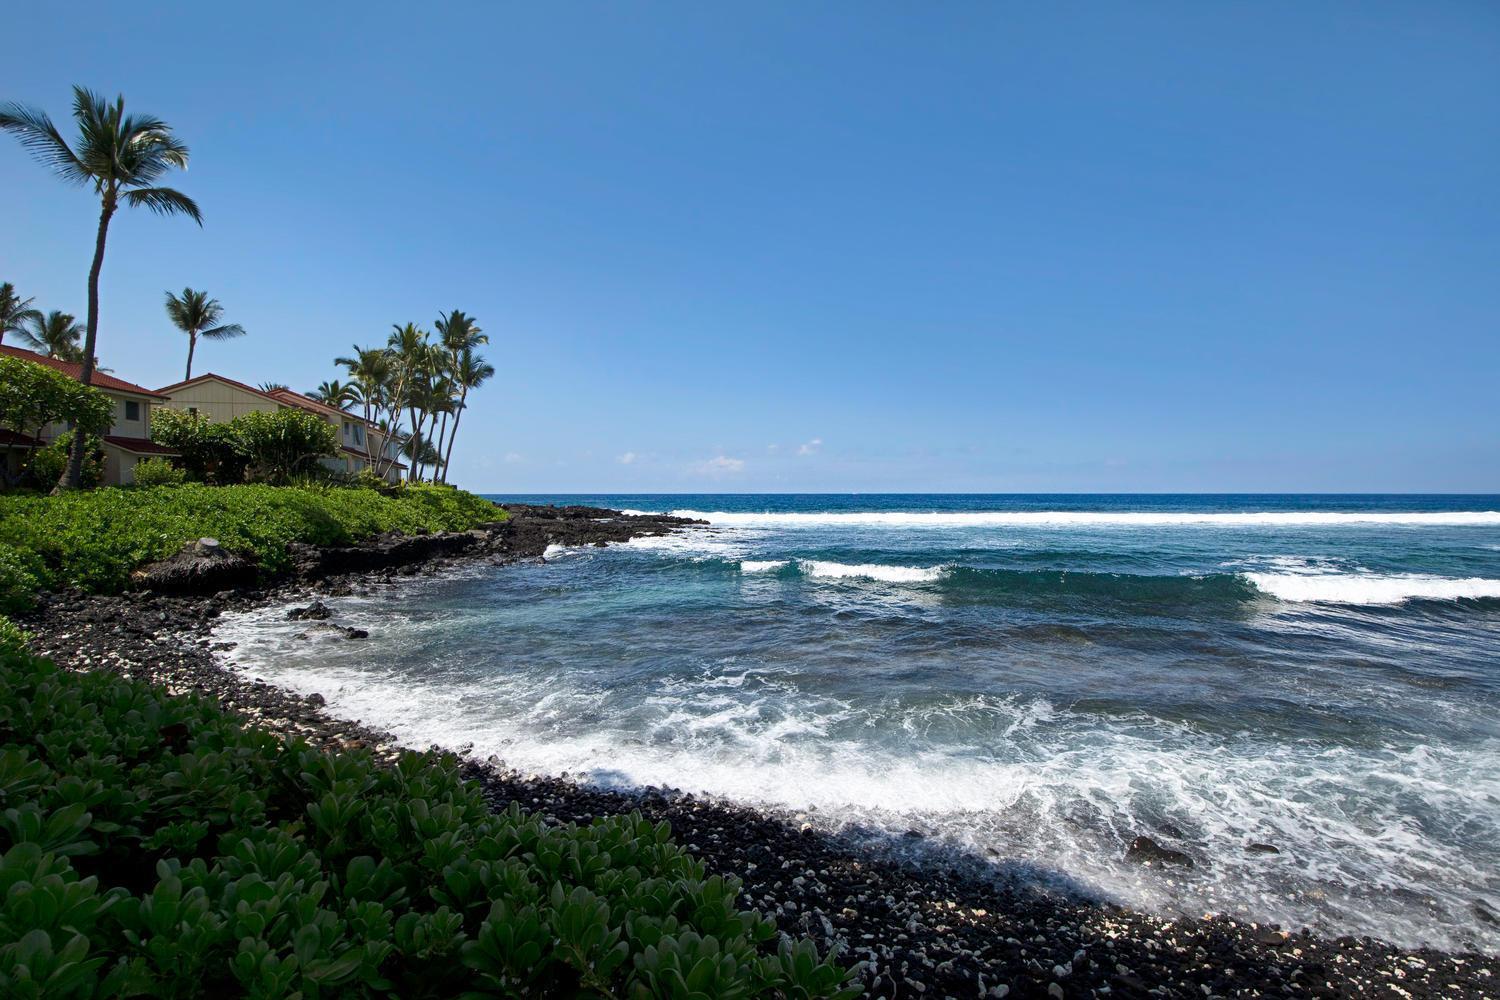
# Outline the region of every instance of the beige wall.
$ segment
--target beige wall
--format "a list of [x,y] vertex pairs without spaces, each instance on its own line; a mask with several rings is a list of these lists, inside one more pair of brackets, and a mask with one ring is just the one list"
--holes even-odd
[[208,379],[172,391],[170,400],[163,405],[175,410],[186,411],[195,409],[201,415],[213,422],[225,422],[249,412],[272,412],[282,408],[280,404],[264,397],[213,379]]

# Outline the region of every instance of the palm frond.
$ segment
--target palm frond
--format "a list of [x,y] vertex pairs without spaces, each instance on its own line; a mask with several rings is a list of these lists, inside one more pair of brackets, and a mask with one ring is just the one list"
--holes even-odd
[[126,202],[133,207],[146,207],[160,215],[186,214],[201,226],[202,218],[199,208],[191,198],[173,189],[167,188],[144,188],[128,191],[124,195]]
[[90,173],[45,112],[11,102],[0,109],[0,130],[12,133],[34,158],[70,183],[82,184],[90,179]]
[[201,330],[199,336],[206,339],[217,340],[224,340],[244,336],[247,331],[239,324],[225,324],[218,326]]

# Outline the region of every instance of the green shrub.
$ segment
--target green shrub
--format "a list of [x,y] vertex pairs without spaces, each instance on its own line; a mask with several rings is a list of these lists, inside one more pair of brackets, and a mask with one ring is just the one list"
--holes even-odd
[[337,434],[334,427],[319,416],[296,409],[285,409],[272,412],[253,411],[235,418],[229,423],[239,440],[253,472],[259,478],[270,483],[285,483],[293,477],[314,472],[320,468],[320,459],[334,455],[337,448]]
[[[227,548],[254,554],[269,574],[286,567],[288,545],[294,541],[323,545],[345,544],[389,530],[417,533],[461,530],[505,517],[493,504],[467,492],[430,486],[407,486],[390,495],[359,488],[318,487],[298,488],[249,485],[223,487],[191,484],[150,488],[103,489],[50,496],[0,495],[0,550],[9,545],[31,580],[30,589],[72,586],[91,591],[113,592],[123,587],[135,566],[171,555],[189,540],[205,536],[218,538]],[[7,579],[5,564],[0,562],[0,580]]]
[[[74,431],[64,431],[45,447],[34,452],[27,471],[32,482],[38,489],[49,490],[57,484],[67,463]],[[90,436],[86,443],[82,475],[83,486],[87,488],[97,487],[104,479],[105,459],[101,440],[96,436]]]
[[152,439],[178,453],[177,463],[193,480],[228,485],[237,484],[244,480],[249,458],[233,423],[213,423],[201,415],[159,407],[152,416]]
[[187,481],[186,471],[173,465],[165,459],[155,458],[139,461],[134,468],[134,484],[139,487],[181,485]]
[[738,880],[715,876],[639,814],[597,820],[587,827],[551,825],[517,807],[491,814],[479,789],[461,780],[453,757],[406,752],[394,766],[378,766],[365,751],[331,755],[242,726],[205,700],[174,697],[112,675],[67,673],[12,646],[0,653],[0,994],[9,997],[95,996],[418,997],[610,996],[847,998],[858,994],[847,971],[819,957],[808,941],[773,946],[775,926],[759,914],[737,908]]
[[11,545],[0,543],[0,614],[28,609],[33,604],[33,596],[40,587],[45,571],[38,567],[36,557]]

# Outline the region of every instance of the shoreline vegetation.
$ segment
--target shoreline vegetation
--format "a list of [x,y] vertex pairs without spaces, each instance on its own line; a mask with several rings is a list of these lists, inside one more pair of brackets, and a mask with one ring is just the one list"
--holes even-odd
[[[353,869],[335,866],[319,817],[349,806],[318,775],[384,790],[365,797],[407,814],[422,782],[432,781],[471,827],[492,824],[549,839],[571,824],[649,840],[664,821],[693,861],[662,844],[660,869],[674,899],[705,901],[716,914],[757,910],[766,920],[734,917],[750,938],[775,928],[725,971],[682,932],[665,948],[609,917],[547,972],[563,979],[506,987],[522,992],[586,981],[622,943],[631,957],[601,973],[624,996],[626,977],[657,975],[633,980],[648,995],[716,995],[836,996],[844,968],[870,996],[1493,996],[1500,958],[1397,947],[1366,938],[1327,938],[1224,918],[1164,918],[1049,889],[1034,879],[996,879],[994,859],[962,858],[912,836],[881,849],[763,810],[663,789],[604,791],[556,776],[522,775],[456,747],[414,755],[377,730],[328,714],[321,697],[279,689],[224,663],[213,627],[223,612],[290,603],[311,629],[336,629],[348,641],[380,641],[338,624],[339,597],[377,591],[398,595],[407,577],[541,558],[548,545],[605,544],[688,529],[692,522],[589,508],[497,507],[450,487],[366,488],[180,487],[0,499],[0,588],[34,655],[56,662],[64,674],[13,650],[6,653],[11,712],[0,725],[0,755],[22,774],[62,743],[17,739],[41,700],[13,693],[46,690],[53,705],[141,699],[173,719],[155,728],[154,760],[172,774],[173,760],[234,752],[283,777],[278,795],[298,794],[295,834],[262,824],[246,851],[307,884],[279,899],[294,923],[298,906],[335,914],[308,922],[319,931],[264,930],[248,936],[264,943],[208,951],[229,988],[275,996],[302,982],[307,995],[382,995],[392,974],[450,974],[515,976],[519,967],[495,958],[497,935],[533,925],[491,913],[491,896],[472,896],[460,922],[469,947],[431,922],[445,889],[422,872],[414,841],[406,844],[412,919],[388,904],[393,930],[352,950],[354,909],[372,901],[347,887]],[[212,844],[231,820],[183,814],[140,834],[158,856],[205,851],[204,869],[144,870],[98,921],[140,941],[99,932],[106,947],[75,955],[60,921],[44,949],[9,917],[0,974],[12,975],[21,956],[40,969],[68,954],[80,964],[128,953],[145,965],[132,975],[161,975],[172,949],[196,948],[185,931],[142,933],[153,906],[183,908],[195,885],[213,899],[191,903],[230,922],[241,918],[222,906],[229,873],[249,872],[235,845]],[[26,880],[86,909],[107,899],[108,879],[89,887],[62,871],[93,872],[120,833],[106,828],[102,856],[15,845],[21,819],[5,826],[7,885]],[[576,878],[559,901],[551,891],[525,898],[544,919],[591,922],[573,904]],[[268,859],[287,837],[301,836],[308,872]],[[24,777],[4,786],[7,810],[39,795]],[[178,794],[175,808],[213,812],[211,795]],[[682,904],[681,928],[715,926],[696,905]],[[162,691],[203,696],[218,708],[163,699]],[[286,754],[307,754],[311,769],[290,774]],[[578,900],[596,904],[609,893],[589,882]],[[188,715],[212,738],[171,728]],[[709,874],[741,880],[728,894]],[[46,818],[52,823],[66,803],[53,799]],[[102,963],[86,973],[102,979],[110,970]]]

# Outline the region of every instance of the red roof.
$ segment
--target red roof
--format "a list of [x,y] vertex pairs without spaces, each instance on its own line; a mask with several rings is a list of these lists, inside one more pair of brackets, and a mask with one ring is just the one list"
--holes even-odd
[[180,454],[175,450],[156,443],[147,439],[111,435],[107,435],[102,439],[106,443],[137,455],[151,455],[176,456]]
[[34,438],[0,427],[0,446],[30,448],[35,446]]
[[[81,364],[44,356],[31,351],[0,344],[0,356],[8,356],[48,366],[75,379],[80,379]],[[128,393],[161,399],[168,398],[161,393],[96,370],[92,376],[91,385],[96,388]]]

